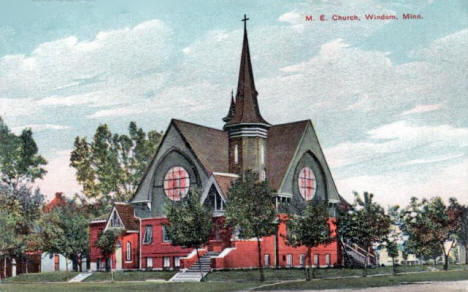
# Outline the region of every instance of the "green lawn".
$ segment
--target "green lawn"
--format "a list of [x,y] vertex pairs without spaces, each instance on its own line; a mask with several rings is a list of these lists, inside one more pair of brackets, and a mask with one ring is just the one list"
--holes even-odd
[[43,273],[39,273],[21,274],[15,277],[7,278],[1,281],[4,283],[23,283],[27,282],[31,283],[38,282],[65,282],[69,280],[78,274],[78,272],[47,272]]
[[[133,271],[131,272],[114,272],[114,281],[144,281],[150,279],[157,279],[168,280],[177,272],[173,271]],[[92,275],[83,281],[88,282],[111,281],[111,273],[103,272],[97,272]]]
[[[244,281],[250,282],[251,281],[257,281],[259,278],[259,273],[257,269],[250,270],[240,270],[220,271],[216,271],[209,274],[206,279],[209,281],[235,281],[239,282]],[[287,280],[304,279],[305,277],[303,269],[298,269],[295,268],[291,269],[265,269],[265,274],[266,280],[274,281]],[[315,273],[318,278],[342,277],[351,276],[362,276],[362,269],[329,268],[322,268],[320,269],[315,269]],[[424,266],[420,265],[413,266],[401,266],[397,268],[397,272],[415,272],[430,271],[433,266],[427,265]],[[385,274],[392,274],[392,267],[379,267],[377,268],[372,268],[368,269],[368,275]],[[468,270],[468,265],[450,265],[448,268],[452,270],[457,269],[461,269]],[[435,268],[442,270],[443,266],[439,265]]]
[[412,274],[405,274],[394,276],[380,276],[363,278],[361,277],[357,278],[335,279],[320,279],[309,281],[300,281],[280,284],[259,288],[258,290],[264,291],[281,290],[296,290],[319,289],[331,289],[354,288],[380,287],[385,286],[392,286],[417,282],[434,281],[447,281],[468,280],[468,273],[465,271],[439,271],[437,272],[428,272]]
[[93,291],[106,292],[125,292],[129,291],[136,292],[180,292],[184,291],[197,292],[207,292],[234,291],[245,290],[259,285],[255,283],[222,283],[218,282],[206,283],[150,283],[146,282],[134,283],[125,282],[103,283],[87,283],[64,283],[34,284],[4,284],[0,285],[0,291],[5,292],[89,292]]

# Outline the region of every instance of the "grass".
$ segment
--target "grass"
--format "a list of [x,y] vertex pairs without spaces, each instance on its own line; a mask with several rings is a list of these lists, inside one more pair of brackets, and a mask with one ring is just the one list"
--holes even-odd
[[150,283],[146,282],[134,283],[125,282],[103,283],[91,283],[60,283],[38,284],[6,284],[0,285],[0,291],[5,292],[82,292],[96,291],[103,292],[125,292],[129,291],[136,292],[180,292],[184,291],[199,292],[239,291],[258,286],[258,283],[209,283],[205,282],[199,283]]
[[[259,279],[259,274],[258,269],[254,269],[250,270],[240,270],[216,271],[209,274],[206,279],[209,281],[233,281],[238,282],[247,281],[245,282],[256,281]],[[303,269],[293,268],[291,269],[265,269],[265,277],[267,281],[277,281],[303,279],[305,278],[304,271]],[[334,268],[322,268],[314,270],[317,278],[345,277],[350,276],[362,276],[362,269]],[[413,265],[415,266],[399,266],[396,271],[400,273],[409,272],[416,272],[431,271],[432,266]],[[392,274],[392,267],[388,267],[368,268],[368,275],[385,274]],[[468,265],[450,265],[448,269],[452,270],[459,269],[468,270]],[[442,270],[443,266],[439,265],[435,268]]]
[[52,282],[65,282],[69,280],[78,274],[78,272],[45,272],[43,273],[37,273],[21,274],[15,277],[6,278],[1,281],[4,283],[19,283]]
[[362,277],[356,278],[328,279],[321,279],[309,281],[301,281],[277,284],[272,286],[261,287],[257,290],[265,291],[284,290],[301,290],[314,289],[318,290],[323,289],[364,288],[390,286],[394,286],[412,283],[432,281],[449,281],[468,280],[468,273],[465,271],[440,271],[436,272],[427,272],[411,274],[402,274],[394,276],[379,276],[363,278]]
[[[131,272],[114,272],[114,281],[144,281],[150,279],[157,279],[168,280],[177,272],[171,271],[133,271]],[[85,282],[94,282],[107,281],[111,281],[111,273],[105,272],[97,272],[83,281]]]

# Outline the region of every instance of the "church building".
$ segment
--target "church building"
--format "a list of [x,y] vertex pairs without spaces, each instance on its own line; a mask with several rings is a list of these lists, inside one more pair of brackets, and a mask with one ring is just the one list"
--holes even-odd
[[[311,120],[295,121],[283,124],[271,124],[262,117],[258,101],[258,93],[255,85],[246,26],[244,17],[244,32],[236,96],[231,97],[230,106],[222,130],[180,120],[172,119],[155,154],[149,164],[136,192],[129,202],[115,203],[107,219],[90,222],[90,258],[92,270],[103,269],[105,262],[99,249],[95,246],[99,233],[108,229],[117,228],[122,230],[121,236],[117,239],[115,252],[111,259],[112,268],[117,270],[136,269],[188,269],[198,261],[194,250],[172,245],[163,225],[168,223],[165,213],[165,204],[183,199],[191,187],[202,191],[202,204],[211,206],[215,226],[208,244],[201,251],[205,264],[211,269],[253,268],[258,266],[256,240],[240,238],[224,227],[224,211],[229,202],[229,189],[231,184],[243,171],[252,170],[259,174],[260,179],[267,179],[274,191],[279,218],[286,217],[284,210],[291,208],[304,208],[307,202],[313,199],[326,201],[330,209],[330,219],[331,233],[335,232],[334,218],[337,207],[342,201],[334,182]],[[299,267],[303,265],[307,251],[306,247],[291,247],[285,244],[286,227],[284,223],[279,223],[278,234],[262,238],[262,258],[264,267]],[[311,249],[313,264],[321,267],[341,265],[343,261],[338,242]]]

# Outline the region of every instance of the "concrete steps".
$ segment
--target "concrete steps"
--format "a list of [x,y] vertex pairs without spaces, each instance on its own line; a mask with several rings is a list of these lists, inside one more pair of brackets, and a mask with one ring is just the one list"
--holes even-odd
[[[220,254],[217,252],[208,252],[203,256],[201,257],[199,261],[194,264],[188,269],[181,271],[175,275],[169,280],[172,282],[200,282],[211,270],[211,258],[216,256]],[[200,264],[201,266],[201,274],[200,271]]]

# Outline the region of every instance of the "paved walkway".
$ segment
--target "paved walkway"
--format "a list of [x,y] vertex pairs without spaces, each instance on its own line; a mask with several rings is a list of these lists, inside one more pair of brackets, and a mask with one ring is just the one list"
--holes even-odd
[[[356,292],[360,291],[365,292],[418,292],[422,291],[427,292],[468,292],[468,281],[447,281],[443,282],[431,282],[420,284],[412,284],[395,286],[387,287],[380,287],[360,289],[340,289],[318,290],[300,290],[303,292],[345,292],[349,291]],[[277,290],[274,292],[298,292],[298,290]]]

